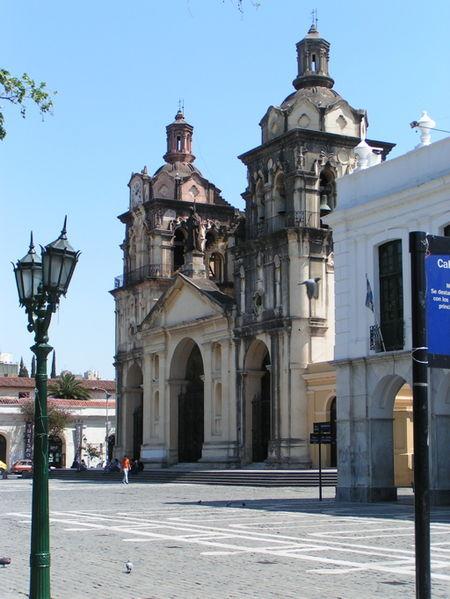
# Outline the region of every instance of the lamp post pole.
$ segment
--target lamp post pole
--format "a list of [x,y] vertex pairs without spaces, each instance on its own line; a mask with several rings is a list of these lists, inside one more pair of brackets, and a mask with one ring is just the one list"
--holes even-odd
[[48,425],[47,402],[47,357],[53,348],[48,344],[48,330],[52,315],[56,310],[61,295],[65,295],[76,265],[79,255],[67,242],[65,218],[63,229],[58,239],[42,249],[42,262],[35,252],[32,234],[28,252],[25,257],[13,265],[19,297],[20,305],[25,307],[28,320],[28,331],[35,334],[34,338],[35,344],[30,348],[36,357],[34,420],[34,444],[30,568],[30,590],[29,599],[50,599],[50,551],[49,528],[48,465]]
[[53,348],[47,343],[48,339],[47,332],[50,322],[51,312],[39,310],[35,323],[35,343],[31,348],[36,357],[35,392],[35,411],[32,503],[32,519],[30,565],[30,598],[50,598],[50,561],[49,528],[48,470],[48,427],[47,404],[47,357]]

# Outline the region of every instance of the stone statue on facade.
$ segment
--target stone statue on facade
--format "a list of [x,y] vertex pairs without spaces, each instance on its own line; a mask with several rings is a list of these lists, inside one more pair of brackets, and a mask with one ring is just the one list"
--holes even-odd
[[194,208],[190,208],[190,213],[186,221],[187,236],[186,249],[188,252],[195,251],[203,252],[204,248],[206,229],[199,216],[196,212]]

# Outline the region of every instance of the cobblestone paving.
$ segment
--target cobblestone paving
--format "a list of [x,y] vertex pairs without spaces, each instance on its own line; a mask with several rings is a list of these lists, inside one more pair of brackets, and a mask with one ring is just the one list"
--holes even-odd
[[[94,483],[55,480],[50,483],[52,573],[52,599],[213,599],[273,598],[294,599],[412,598],[414,594],[414,533],[411,501],[375,505],[334,503],[334,489],[325,489],[325,501],[318,503],[316,489],[283,488],[278,489],[202,486],[198,485]],[[0,555],[10,556],[13,564],[0,570],[0,599],[28,597],[31,481],[10,479],[0,482],[1,523],[0,528]],[[432,544],[433,598],[450,598],[450,508],[433,511]],[[133,573],[126,575],[124,564],[129,559],[134,565]]]

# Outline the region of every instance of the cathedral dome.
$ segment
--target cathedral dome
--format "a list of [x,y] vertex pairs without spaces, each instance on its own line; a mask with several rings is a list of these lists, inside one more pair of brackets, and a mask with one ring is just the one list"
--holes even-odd
[[192,163],[182,162],[180,161],[176,161],[172,163],[167,163],[162,166],[155,172],[153,176],[156,177],[160,174],[164,172],[169,176],[175,178],[179,177],[180,178],[190,177],[194,173],[195,173],[202,177],[200,170],[195,167]]
[[358,138],[360,134],[361,121],[366,118],[365,111],[356,110],[337,92],[333,88],[334,82],[329,73],[329,57],[330,43],[319,34],[314,23],[307,34],[297,45],[297,63],[298,69],[297,76],[293,82],[295,91],[285,98],[280,106],[270,106],[261,122],[263,144],[293,129],[311,130],[344,135]]
[[297,90],[284,99],[281,105],[282,109],[287,110],[299,100],[306,99],[317,107],[326,108],[338,101],[342,100],[342,96],[333,89],[320,86],[318,87],[304,87]]

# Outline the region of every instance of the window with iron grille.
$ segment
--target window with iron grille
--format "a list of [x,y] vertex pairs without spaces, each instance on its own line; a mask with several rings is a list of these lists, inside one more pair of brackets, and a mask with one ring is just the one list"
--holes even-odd
[[402,262],[402,244],[401,240],[394,240],[379,246],[379,276],[380,298],[380,325],[385,347],[387,351],[402,349],[404,344],[403,325],[403,297]]

